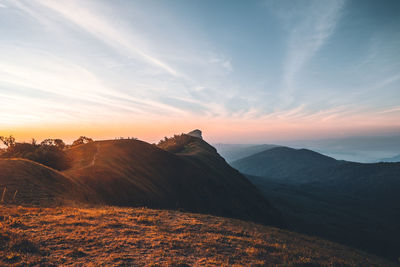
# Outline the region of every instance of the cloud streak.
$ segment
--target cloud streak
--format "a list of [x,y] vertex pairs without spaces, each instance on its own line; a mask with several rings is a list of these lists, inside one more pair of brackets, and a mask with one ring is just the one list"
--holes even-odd
[[340,12],[344,5],[344,1],[340,0],[334,1],[316,1],[310,2],[305,13],[300,15],[301,19],[296,18],[299,14],[292,14],[294,20],[286,21],[286,27],[290,27],[287,48],[287,55],[284,63],[282,91],[281,95],[283,102],[287,105],[292,104],[297,86],[298,76],[307,63],[311,60],[331,36],[340,17]]
[[[152,113],[183,114],[180,109],[151,100],[147,100],[116,91],[106,86],[90,71],[80,66],[44,52],[25,49],[18,49],[0,46],[0,49],[9,51],[0,55],[0,95],[8,96],[8,103],[3,99],[0,109],[2,113],[18,119],[24,118],[17,113],[27,114],[26,119],[18,123],[28,122],[30,117],[28,110],[34,110],[47,117],[49,107],[56,107],[68,114],[75,114],[75,119],[92,118],[98,118],[107,114],[107,118],[112,115],[117,116],[123,111],[127,112],[136,116]],[[6,88],[22,88],[21,92],[30,92],[27,96],[21,95],[14,90],[10,90]],[[58,114],[50,114],[56,118]],[[67,103],[73,101],[73,106]],[[37,110],[40,106],[45,107]],[[38,98],[43,96],[43,100]]]
[[147,62],[152,64],[164,70],[174,76],[179,76],[179,73],[169,65],[146,52],[141,48],[133,44],[138,43],[137,37],[125,32],[115,25],[114,25],[105,17],[100,17],[94,13],[94,12],[82,7],[82,5],[75,1],[58,1],[36,0],[42,5],[58,13],[68,20],[118,51],[122,49],[128,52],[134,56],[138,56]]
[[[358,36],[358,23],[351,24],[351,16],[363,12],[351,10],[354,4],[340,0],[290,1],[268,1],[267,9],[262,9],[254,2],[241,2],[236,5],[207,5],[202,2],[195,7],[191,1],[183,1],[177,6],[158,1],[110,1],[62,0],[0,1],[7,8],[0,8],[0,130],[8,125],[16,126],[39,122],[50,123],[59,121],[92,124],[121,122],[118,128],[142,120],[155,129],[162,123],[167,130],[170,124],[211,127],[249,131],[267,133],[271,126],[277,133],[281,127],[295,136],[295,129],[303,128],[306,133],[322,125],[330,128],[359,125],[398,125],[399,73],[400,35],[393,34],[397,24],[375,34],[368,25],[360,30],[362,37]],[[353,49],[341,46],[353,42]]]

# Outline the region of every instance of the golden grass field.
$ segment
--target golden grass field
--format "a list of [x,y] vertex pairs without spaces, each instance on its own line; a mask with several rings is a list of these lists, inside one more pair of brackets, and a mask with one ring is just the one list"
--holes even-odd
[[41,265],[45,266],[64,265],[87,266],[259,266],[391,266],[391,263],[361,252],[327,241],[274,228],[233,219],[175,211],[140,208],[92,207],[84,208],[62,207],[51,208],[25,207],[4,204],[0,209],[0,265],[30,266]]

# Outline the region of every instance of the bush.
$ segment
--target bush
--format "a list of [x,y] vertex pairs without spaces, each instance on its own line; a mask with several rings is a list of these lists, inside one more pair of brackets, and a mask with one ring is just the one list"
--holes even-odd
[[73,146],[89,143],[93,142],[93,139],[90,138],[85,136],[80,136],[79,138],[72,143],[72,147]]
[[179,152],[184,149],[187,144],[191,141],[193,137],[186,134],[183,134],[179,135],[174,135],[174,136],[170,138],[164,137],[164,139],[159,141],[157,145],[158,147],[162,149],[170,152],[175,153]]
[[7,148],[0,156],[8,158],[23,158],[28,159],[58,170],[64,170],[70,167],[70,160],[64,150],[65,144],[61,139],[45,139],[41,144],[36,144],[36,141],[33,139],[32,143],[14,143]]

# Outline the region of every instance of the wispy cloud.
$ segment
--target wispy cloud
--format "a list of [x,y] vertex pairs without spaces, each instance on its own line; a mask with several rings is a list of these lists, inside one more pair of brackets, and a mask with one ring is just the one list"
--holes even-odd
[[329,38],[334,31],[336,25],[340,17],[340,12],[344,4],[344,0],[337,0],[333,1],[316,1],[306,2],[309,6],[303,7],[305,10],[296,11],[292,10],[292,14],[289,14],[292,18],[285,17],[285,25],[289,32],[287,47],[287,54],[284,63],[281,98],[285,106],[292,104],[294,99],[294,93],[296,90],[298,80],[298,76],[307,63],[312,59]]
[[[40,116],[48,117],[50,108],[62,109],[66,115],[75,114],[75,119],[91,119],[103,116],[117,116],[123,112],[136,115],[161,114],[165,113],[174,114],[182,114],[182,110],[153,100],[136,97],[115,90],[107,86],[94,74],[83,67],[42,51],[6,47],[0,45],[0,49],[8,51],[8,54],[0,54],[0,95],[7,96],[8,102],[3,98],[0,110],[11,118],[23,118],[26,113],[25,120],[18,123],[29,121],[29,115],[34,111]],[[55,119],[59,119],[59,113],[50,113]],[[17,87],[25,89],[18,93]]]
[[398,107],[395,107],[381,111],[378,113],[382,114],[391,113],[396,113],[394,112],[399,113],[400,113],[400,106],[396,106]]
[[116,25],[115,25],[106,17],[101,17],[95,13],[94,8],[90,10],[84,7],[80,2],[72,1],[58,1],[36,0],[42,5],[58,13],[68,20],[84,30],[85,30],[108,45],[115,48],[118,51],[127,51],[133,56],[138,56],[149,63],[159,67],[172,75],[177,76],[180,74],[174,69],[166,63],[155,57],[136,45],[134,44],[140,42],[137,35],[133,37],[131,33],[125,32]]
[[[398,119],[399,49],[400,35],[394,34],[397,24],[369,35],[377,26],[362,25],[361,39],[356,39],[358,22],[350,27],[338,27],[339,23],[349,24],[355,4],[341,0],[314,0],[308,1],[268,0],[268,9],[260,9],[257,1],[241,2],[236,5],[207,5],[201,1],[195,9],[192,1],[183,1],[176,5],[158,1],[19,0],[0,0],[0,129],[6,125],[23,125],[30,122],[74,121],[88,123],[123,121],[161,121],[166,124],[173,121],[184,121],[193,125],[202,122],[206,125],[247,130],[241,125],[252,125],[250,131],[267,132],[270,126],[280,132],[281,126],[291,129],[308,128],[310,132],[317,125],[329,125],[330,130],[339,125],[353,126],[354,120],[359,124],[394,125]],[[351,48],[341,46],[343,42],[353,43]]]

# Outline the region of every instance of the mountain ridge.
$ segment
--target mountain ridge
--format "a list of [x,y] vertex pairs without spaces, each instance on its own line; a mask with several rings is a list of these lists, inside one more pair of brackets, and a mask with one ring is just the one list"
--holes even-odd
[[[59,181],[53,193],[60,196],[54,198],[90,204],[124,206],[132,207],[145,206],[153,208],[174,209],[242,219],[270,225],[283,226],[284,224],[278,211],[272,207],[263,194],[245,177],[226,163],[224,159],[218,155],[217,150],[200,138],[187,135],[181,135],[185,143],[175,143],[177,137],[168,139],[168,147],[153,145],[143,141],[132,139],[108,140],[90,142],[69,147],[65,150],[66,156],[71,160],[69,168],[60,172],[33,162],[21,160],[20,173],[34,173],[25,179],[28,184],[23,187],[32,188],[32,198],[42,189],[49,194],[52,190],[39,182],[42,176],[35,177],[34,174],[46,172],[45,177]],[[3,168],[8,170],[7,177],[0,175],[0,185],[8,186],[10,190],[22,192],[16,196],[18,200],[22,200],[23,186],[9,186],[20,178],[12,173],[17,166],[6,161]],[[51,196],[48,202],[57,203]],[[29,205],[29,201],[20,204]],[[79,196],[73,192],[80,192]]]
[[319,172],[328,167],[335,167],[344,163],[344,161],[339,161],[308,149],[295,149],[287,147],[275,147],[232,162],[231,165],[243,173],[256,176],[265,177],[271,177],[282,180],[291,180],[298,183],[298,174],[303,172],[302,179],[306,179],[309,182],[310,171],[315,172]]
[[247,144],[231,144],[217,143],[212,145],[217,149],[218,153],[222,155],[226,160],[226,161],[230,163],[234,161],[254,154],[274,147],[278,147],[280,145],[268,144],[255,145]]
[[361,163],[345,161],[339,161],[321,154],[307,150],[286,148],[275,148],[243,159],[231,164],[243,173],[267,196],[272,204],[278,208],[291,230],[318,236],[365,250],[392,259],[397,259],[400,236],[398,225],[400,221],[400,198],[398,193],[400,189],[400,163]]

